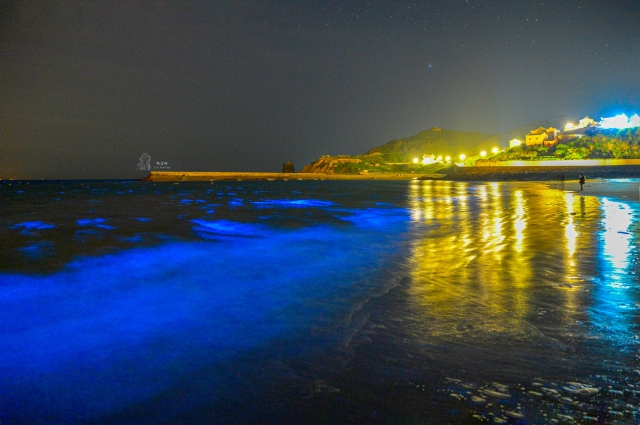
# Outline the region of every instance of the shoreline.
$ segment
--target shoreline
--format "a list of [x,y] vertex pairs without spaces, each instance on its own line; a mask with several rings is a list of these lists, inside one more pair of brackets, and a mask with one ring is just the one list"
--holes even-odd
[[458,167],[455,172],[449,174],[404,172],[382,173],[346,174],[305,173],[234,172],[151,172],[148,177],[141,179],[145,181],[164,182],[197,181],[242,180],[253,180],[262,181],[279,180],[283,181],[294,180],[434,180],[471,181],[558,181],[562,175],[568,181],[578,178],[580,174],[584,173],[588,180],[601,179],[632,178],[640,178],[640,165],[626,165],[625,166],[553,167],[533,167],[525,166],[503,167]]
[[[314,180],[337,181],[369,181],[373,180],[388,181],[437,180],[465,182],[523,182],[544,184],[549,188],[584,196],[609,197],[623,201],[640,202],[640,166],[611,166],[607,167],[587,167],[583,170],[570,167],[516,167],[474,167],[462,168],[454,174],[424,174],[406,173],[366,174],[357,175],[345,174],[299,173],[218,172],[172,172],[152,173],[147,181],[160,182],[233,181],[310,181]],[[581,192],[577,176],[583,171],[588,179]],[[558,178],[560,174],[573,177],[561,183]],[[634,182],[627,179],[639,179]]]
[[558,182],[544,182],[551,189],[561,190],[567,193],[573,193],[580,196],[593,196],[601,198],[611,198],[626,202],[640,202],[640,180],[636,181],[623,181],[597,180],[587,181],[584,186],[584,190],[581,191],[579,184],[577,181],[568,181],[563,184]]

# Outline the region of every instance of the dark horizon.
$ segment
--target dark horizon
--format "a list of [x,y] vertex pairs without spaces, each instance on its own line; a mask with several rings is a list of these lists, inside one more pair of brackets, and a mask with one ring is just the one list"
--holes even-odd
[[357,2],[282,1],[90,2],[65,1],[55,2],[0,0],[0,177],[34,179],[126,179],[148,174],[135,170],[142,153],[187,171],[279,171],[283,163],[291,160],[297,169],[325,154],[361,154],[388,141],[412,135],[435,126],[455,130],[497,134],[533,122],[559,118],[568,120],[640,113],[640,33],[637,29],[640,3],[630,0],[608,2],[569,0],[558,3],[510,1]]

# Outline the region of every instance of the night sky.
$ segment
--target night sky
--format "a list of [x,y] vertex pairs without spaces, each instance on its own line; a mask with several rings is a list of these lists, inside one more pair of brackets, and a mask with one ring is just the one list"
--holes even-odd
[[438,0],[418,2],[314,1],[0,1],[0,178],[117,178],[140,177],[135,165],[143,152],[176,168],[195,171],[280,171],[284,162],[293,161],[297,169],[325,154],[359,154],[393,139],[409,136],[434,126],[487,133],[506,131],[534,121],[558,118],[569,119],[640,113],[640,0],[557,0],[535,1],[503,0]]

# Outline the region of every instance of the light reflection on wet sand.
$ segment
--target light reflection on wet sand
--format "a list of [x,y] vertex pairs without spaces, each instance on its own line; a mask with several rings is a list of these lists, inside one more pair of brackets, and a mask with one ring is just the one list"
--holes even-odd
[[[407,333],[413,336],[420,350],[449,376],[451,396],[467,404],[476,419],[512,418],[505,410],[477,406],[495,398],[509,398],[518,410],[542,408],[533,399],[540,398],[550,416],[563,421],[563,414],[589,421],[594,417],[624,423],[638,417],[635,398],[637,387],[627,384],[637,365],[640,295],[637,279],[636,220],[633,209],[627,204],[613,200],[548,189],[536,184],[483,183],[475,184],[430,182],[412,183],[408,190],[415,235],[406,267],[411,280],[408,290]],[[601,412],[603,403],[626,406],[611,414]],[[583,392],[584,398],[574,397],[578,390]],[[508,384],[491,383],[491,379]]]
[[[496,183],[478,184],[428,182],[413,182],[409,189],[411,216],[417,231],[424,232],[413,241],[407,267],[412,279],[411,293],[414,300],[414,314],[430,324],[421,329],[425,338],[448,340],[464,339],[467,345],[475,339],[484,340],[489,334],[512,340],[547,334],[545,327],[553,327],[553,338],[563,337],[592,311],[598,311],[605,305],[616,309],[611,300],[629,304],[625,296],[602,292],[604,287],[615,286],[619,292],[635,283],[628,273],[633,235],[628,232],[632,222],[632,209],[618,202],[545,189],[535,185],[523,186]],[[547,316],[543,326],[538,326],[539,318],[553,308],[557,314]],[[587,328],[578,329],[586,339],[591,331]],[[614,322],[624,322],[623,317],[616,317]]]

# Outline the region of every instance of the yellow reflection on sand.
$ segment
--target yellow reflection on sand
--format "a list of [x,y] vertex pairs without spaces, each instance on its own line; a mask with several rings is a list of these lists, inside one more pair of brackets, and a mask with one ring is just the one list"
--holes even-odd
[[567,209],[569,213],[566,225],[565,226],[565,234],[567,250],[567,257],[570,261],[571,266],[574,267],[575,263],[574,259],[572,258],[575,252],[576,246],[576,240],[578,235],[574,221],[574,216],[575,212],[573,210],[574,197],[574,193],[569,192],[565,194],[565,196]]
[[[419,314],[430,323],[429,332],[433,335],[461,336],[471,331],[494,332],[526,335],[535,331],[528,321],[531,316],[538,313],[537,306],[545,302],[541,295],[545,291],[551,291],[555,303],[559,303],[569,321],[578,310],[574,300],[576,267],[575,258],[579,245],[593,243],[593,232],[581,233],[576,222],[583,219],[570,214],[581,203],[584,212],[584,198],[532,185],[528,187],[497,183],[461,183],[422,181],[413,184],[409,193],[412,217],[416,223],[428,226],[423,235],[414,239],[409,268],[413,283],[411,290]],[[588,202],[597,204],[598,200],[594,198]]]

